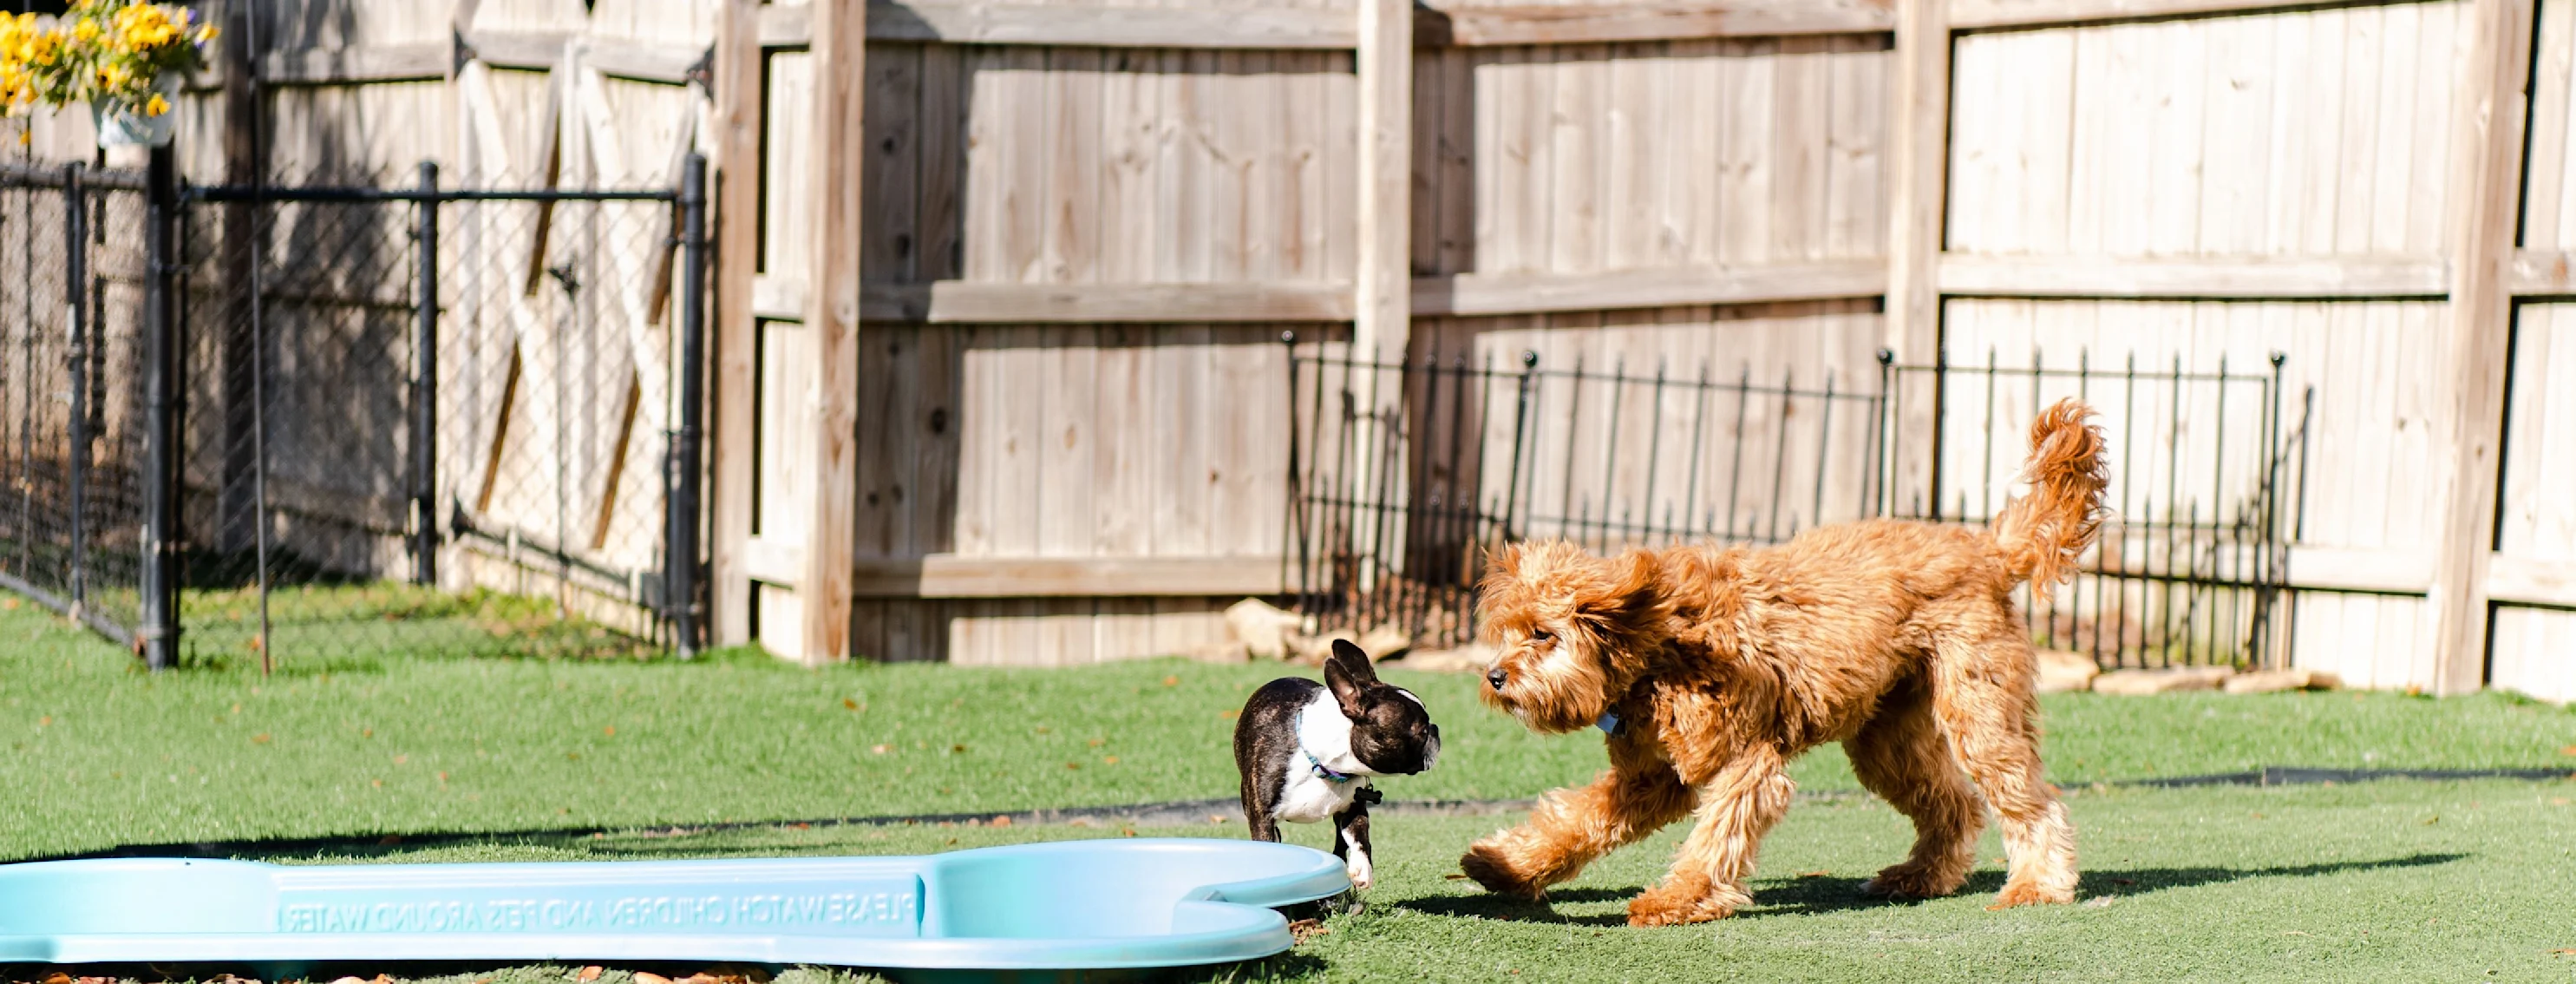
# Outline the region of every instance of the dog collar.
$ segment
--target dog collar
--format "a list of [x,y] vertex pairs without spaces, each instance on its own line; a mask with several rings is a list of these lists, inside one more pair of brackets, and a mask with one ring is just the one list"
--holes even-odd
[[1595,724],[1605,735],[1614,736],[1620,734],[1621,722],[1615,712],[1605,712]]
[[1339,772],[1331,769],[1309,751],[1301,747],[1300,752],[1309,763],[1313,775],[1336,784],[1346,783],[1358,778],[1358,774]]

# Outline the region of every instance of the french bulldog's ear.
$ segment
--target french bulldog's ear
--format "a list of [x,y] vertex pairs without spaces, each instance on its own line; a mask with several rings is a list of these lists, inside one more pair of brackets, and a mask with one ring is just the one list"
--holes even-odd
[[1335,640],[1333,653],[1324,663],[1325,681],[1346,717],[1358,717],[1362,691],[1376,679],[1373,668],[1364,652],[1345,640]]
[[1347,668],[1363,683],[1373,683],[1378,681],[1372,661],[1365,651],[1349,640],[1336,638],[1332,644],[1332,652],[1334,657],[1344,662]]

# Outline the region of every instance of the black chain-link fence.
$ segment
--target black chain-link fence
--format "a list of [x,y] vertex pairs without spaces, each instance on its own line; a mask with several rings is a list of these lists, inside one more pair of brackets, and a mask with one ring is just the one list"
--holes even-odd
[[[0,454],[9,499],[0,526],[0,583],[91,621],[163,662],[319,666],[386,653],[622,657],[662,651],[697,625],[695,387],[704,301],[703,167],[692,161],[682,188],[637,191],[440,189],[426,165],[414,187],[173,188],[155,213],[144,176],[25,170],[0,174],[0,336],[9,351],[0,379],[9,444]],[[150,228],[165,215],[171,229],[168,495],[154,499],[150,355]],[[163,575],[175,585],[175,626],[156,626],[149,585]],[[153,502],[167,501],[165,551],[155,552]],[[84,203],[89,249],[71,224],[74,201]]]
[[143,292],[148,268],[138,231],[146,209],[140,173],[91,171],[76,165],[56,168],[0,167],[0,432],[0,559],[0,584],[83,620],[123,645],[133,644],[141,577],[144,431],[140,365]]

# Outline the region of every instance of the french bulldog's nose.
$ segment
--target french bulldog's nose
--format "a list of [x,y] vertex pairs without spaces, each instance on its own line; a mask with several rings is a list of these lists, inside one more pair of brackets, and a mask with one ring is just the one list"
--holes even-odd
[[1498,692],[1503,689],[1508,679],[1508,673],[1501,668],[1497,667],[1488,671],[1486,678],[1493,689]]

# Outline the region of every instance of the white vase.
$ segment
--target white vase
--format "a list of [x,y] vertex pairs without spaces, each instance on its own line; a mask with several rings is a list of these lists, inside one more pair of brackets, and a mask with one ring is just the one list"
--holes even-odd
[[169,106],[168,110],[157,116],[146,116],[138,107],[109,110],[94,102],[91,108],[96,131],[96,142],[101,149],[125,146],[158,147],[169,145],[175,133],[181,80],[177,73],[165,73],[156,78],[154,88]]

